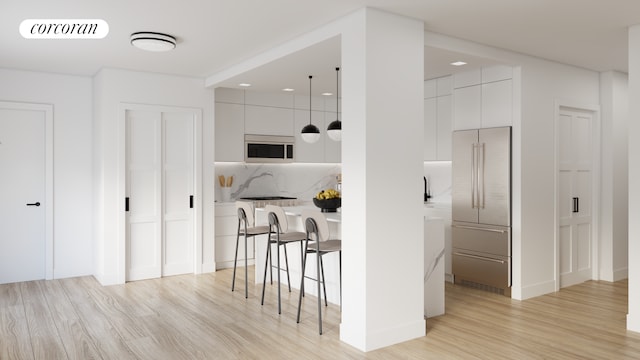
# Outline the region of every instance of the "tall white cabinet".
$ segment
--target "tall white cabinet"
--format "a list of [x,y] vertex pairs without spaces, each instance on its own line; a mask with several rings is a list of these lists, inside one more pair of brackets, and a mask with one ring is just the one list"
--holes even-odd
[[125,111],[126,143],[126,280],[131,281],[194,272],[194,136],[195,119],[192,113],[130,109]]
[[512,82],[513,68],[505,65],[498,65],[460,73],[453,75],[453,130],[461,130],[507,126],[512,126],[513,98],[513,87]]
[[451,125],[452,117],[452,76],[444,77],[425,81],[424,86],[424,161],[439,160],[451,160],[451,133],[452,129]]

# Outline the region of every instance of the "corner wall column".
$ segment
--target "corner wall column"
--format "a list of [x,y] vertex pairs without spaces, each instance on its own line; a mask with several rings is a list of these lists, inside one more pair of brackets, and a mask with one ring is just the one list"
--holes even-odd
[[421,21],[387,13],[375,9],[365,8],[354,13],[348,20],[342,33],[342,65],[343,123],[342,158],[344,197],[342,211],[343,265],[343,301],[340,340],[364,351],[372,350],[425,335],[423,279],[424,275],[424,227],[422,190],[423,182],[423,136],[424,27]]
[[[633,331],[640,332],[640,264],[635,257],[640,253],[640,224],[637,220],[640,216],[640,189],[636,186],[629,186],[629,224],[628,269],[629,273],[628,282],[628,302],[627,329]],[[636,101],[640,98],[640,25],[635,25],[629,28],[629,114],[628,133],[629,139],[640,138],[640,102]],[[629,177],[628,184],[640,184],[640,141],[629,141],[628,152],[628,165]]]

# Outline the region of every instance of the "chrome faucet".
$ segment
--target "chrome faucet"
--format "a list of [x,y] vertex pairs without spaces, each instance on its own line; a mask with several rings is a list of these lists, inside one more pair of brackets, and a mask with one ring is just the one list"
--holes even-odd
[[429,193],[428,186],[428,182],[426,176],[423,176],[424,180],[424,195],[423,193],[424,198],[424,202],[427,202],[430,197],[431,199],[431,195]]

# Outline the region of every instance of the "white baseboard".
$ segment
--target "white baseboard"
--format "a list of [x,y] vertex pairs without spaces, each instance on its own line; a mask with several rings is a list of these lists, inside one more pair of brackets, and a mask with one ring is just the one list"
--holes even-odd
[[639,314],[627,314],[627,330],[640,333],[640,318]]
[[517,300],[524,300],[535,297],[555,292],[555,281],[551,280],[550,281],[542,282],[540,283],[522,287],[520,292],[520,296]]
[[[365,352],[371,351],[421,337],[426,335],[426,324],[424,318],[414,322],[391,328],[385,329],[365,335],[361,334],[360,331],[349,331],[343,322],[340,326],[340,340]],[[352,338],[346,334],[352,334],[356,336]]]
[[215,272],[217,268],[217,264],[214,262],[210,263],[203,263],[202,266],[202,273],[210,273]]
[[[228,268],[233,268],[234,263],[233,260],[229,261],[215,262],[215,270],[227,269]],[[237,267],[244,267],[244,260],[238,260]],[[252,266],[255,264],[254,259],[250,259],[247,261],[248,265],[248,266]],[[203,271],[204,273],[204,269],[203,267]]]

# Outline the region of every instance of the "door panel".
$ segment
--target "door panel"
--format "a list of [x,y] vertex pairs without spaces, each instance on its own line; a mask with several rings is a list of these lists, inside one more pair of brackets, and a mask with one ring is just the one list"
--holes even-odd
[[190,197],[193,193],[193,138],[194,120],[192,115],[188,113],[163,113],[163,136],[164,140],[163,149],[163,197],[164,201],[163,226],[163,247],[164,251],[163,268],[163,276],[167,276],[193,272],[193,211],[190,207]]
[[558,126],[559,130],[559,147],[558,160],[559,166],[558,195],[559,251],[560,287],[570,286],[591,279],[592,259],[592,182],[591,160],[593,155],[592,150],[591,126],[593,119],[591,113],[575,110],[561,109]]
[[161,156],[160,131],[161,131],[159,114],[150,111],[128,110],[126,114],[127,138],[126,150],[127,162],[127,186],[126,193],[129,198],[129,210],[127,214],[127,280],[131,281],[159,277],[161,273],[161,246],[160,242],[161,226],[161,214],[160,210],[161,198],[160,176]]
[[[45,229],[45,134],[46,114],[42,111],[10,109],[0,109],[0,169],[0,230],[0,284],[41,279],[45,279],[45,254],[46,250]],[[41,206],[29,206],[25,204],[39,202]]]
[[474,189],[475,185],[475,163],[474,156],[475,152],[474,145],[478,139],[477,130],[466,130],[453,132],[452,143],[452,158],[455,165],[452,170],[452,217],[454,221],[459,221],[473,223],[478,223],[478,211],[474,207],[476,202]]

